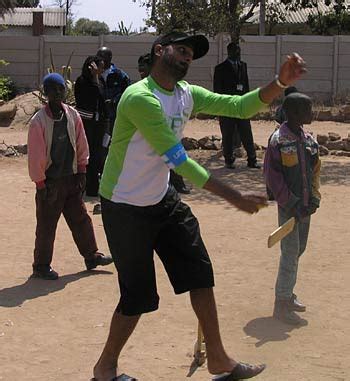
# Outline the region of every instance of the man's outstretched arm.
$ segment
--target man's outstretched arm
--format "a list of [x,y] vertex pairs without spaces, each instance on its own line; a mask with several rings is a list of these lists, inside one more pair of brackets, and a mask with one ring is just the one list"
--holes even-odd
[[224,199],[228,202],[233,205],[238,209],[251,214],[258,212],[261,208],[267,206],[267,200],[266,195],[259,192],[246,192],[242,193],[240,192],[216,178],[211,175],[203,188],[220,197]]

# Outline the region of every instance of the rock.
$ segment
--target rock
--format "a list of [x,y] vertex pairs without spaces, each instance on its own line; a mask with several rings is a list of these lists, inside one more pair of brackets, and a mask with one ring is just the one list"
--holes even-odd
[[344,151],[333,151],[331,154],[335,156],[343,156],[350,157],[350,152]]
[[341,106],[340,111],[341,117],[342,115],[342,120],[345,121],[350,121],[350,104],[345,105]]
[[0,106],[4,105],[5,103],[6,102],[2,99],[0,99]]
[[350,152],[350,140],[346,139],[347,140],[343,139],[344,144],[343,149],[345,151],[346,151]]
[[221,143],[221,137],[218,135],[212,135],[211,137],[212,141],[220,141]]
[[319,121],[326,121],[333,120],[333,115],[332,111],[330,107],[328,107],[317,111],[315,119]]
[[17,109],[17,105],[8,103],[1,106],[0,107],[0,120],[11,120],[15,117]]
[[38,97],[31,92],[17,96],[6,104],[13,105],[17,107],[17,111],[9,127],[13,127],[16,129],[21,129],[26,127],[30,119],[35,113],[37,111],[42,107],[42,105]]
[[331,151],[336,150],[344,150],[345,146],[346,148],[346,144],[345,142],[341,140],[336,140],[338,141],[329,141],[323,145]]
[[274,116],[272,114],[270,110],[266,110],[258,113],[250,119],[253,120],[273,120]]
[[325,156],[329,154],[329,150],[327,149],[328,148],[322,145],[321,146],[320,144],[319,149],[320,156]]
[[198,141],[200,148],[204,149],[205,150],[220,150],[221,148],[221,140],[216,140],[215,136],[207,136],[198,140]]
[[188,137],[184,137],[182,140],[182,143],[185,149],[188,150],[193,150],[201,148],[197,140],[193,138]]
[[246,153],[243,147],[239,147],[235,149],[234,152],[235,157],[240,158],[241,158],[245,157]]
[[21,145],[15,145],[14,148],[18,153],[23,154],[25,154],[23,155],[27,154],[27,144],[23,144]]
[[328,135],[321,134],[317,134],[317,141],[320,145],[324,145],[329,139]]
[[254,144],[255,150],[258,151],[262,150],[266,150],[266,147],[262,146],[263,145],[259,145],[255,143]]
[[217,151],[218,151],[222,149],[221,139],[220,141],[216,140],[214,141],[213,142],[215,148],[212,148]]
[[329,132],[328,134],[330,142],[331,141],[336,141],[341,139],[341,136],[337,133],[333,132]]

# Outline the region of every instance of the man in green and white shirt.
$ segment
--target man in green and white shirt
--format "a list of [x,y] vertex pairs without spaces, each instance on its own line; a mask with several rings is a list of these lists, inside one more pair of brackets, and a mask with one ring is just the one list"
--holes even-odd
[[94,368],[95,379],[99,381],[109,381],[117,376],[117,368],[119,355],[127,340],[132,333],[142,313],[150,312],[158,309],[159,297],[157,293],[153,255],[154,250],[163,263],[176,294],[189,292],[192,305],[202,327],[206,340],[208,371],[215,376],[215,380],[226,381],[253,377],[263,371],[264,365],[255,366],[239,363],[227,355],[221,341],[213,292],[214,280],[211,262],[201,237],[198,221],[186,204],[182,202],[174,188],[169,185],[169,169],[173,169],[195,185],[216,194],[244,212],[254,213],[266,204],[266,197],[259,194],[239,192],[210,175],[208,171],[188,156],[181,142],[185,125],[192,113],[204,112],[208,114],[248,119],[281,93],[282,88],[296,81],[304,70],[304,61],[296,54],[287,58],[275,80],[265,87],[240,96],[220,95],[182,81],[192,61],[205,55],[209,48],[208,40],[202,35],[190,36],[183,33],[174,32],[156,39],[152,47],[152,68],[150,76],[131,86],[125,91],[118,106],[116,123],[100,186],[103,223],[110,249],[117,269],[121,296],[112,320],[110,335],[100,358]]

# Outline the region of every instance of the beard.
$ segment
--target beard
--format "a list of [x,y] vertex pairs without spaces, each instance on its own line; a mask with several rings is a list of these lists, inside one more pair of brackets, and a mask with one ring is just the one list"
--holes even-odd
[[174,56],[166,52],[163,57],[163,63],[166,68],[169,75],[177,81],[181,80],[186,76],[189,66],[190,65],[185,62],[180,62],[175,59]]

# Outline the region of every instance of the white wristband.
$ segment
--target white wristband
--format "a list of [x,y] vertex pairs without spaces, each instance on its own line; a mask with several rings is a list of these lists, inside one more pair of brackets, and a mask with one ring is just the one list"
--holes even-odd
[[279,79],[279,75],[277,74],[275,77],[275,82],[277,86],[283,89],[285,89],[289,87],[288,85],[284,85]]

